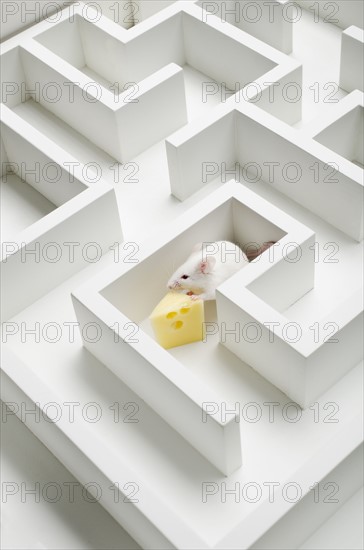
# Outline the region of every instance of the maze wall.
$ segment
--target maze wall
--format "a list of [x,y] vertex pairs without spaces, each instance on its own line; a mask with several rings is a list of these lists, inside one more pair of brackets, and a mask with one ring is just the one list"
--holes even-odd
[[[361,411],[363,235],[363,32],[343,2],[336,3],[338,20],[321,9],[303,9],[304,2],[196,2],[192,1],[76,2],[50,15],[42,12],[33,25],[1,45],[2,344],[2,396],[10,415],[17,415],[83,485],[97,485],[101,504],[142,548],[297,548],[360,488]],[[165,350],[154,339],[148,316],[166,292],[166,282],[197,242],[234,241],[245,251],[273,240],[275,245],[218,287],[216,301],[205,303],[206,337],[202,342]],[[19,14],[7,6],[8,34],[17,30]],[[325,493],[333,485],[341,497],[331,501]],[[323,487],[319,498],[314,487]]]

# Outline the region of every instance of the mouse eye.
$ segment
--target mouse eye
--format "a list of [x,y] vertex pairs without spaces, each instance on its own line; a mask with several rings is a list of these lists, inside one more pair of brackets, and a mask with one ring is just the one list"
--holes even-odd
[[182,274],[181,279],[187,279],[190,277],[187,275],[183,275]]

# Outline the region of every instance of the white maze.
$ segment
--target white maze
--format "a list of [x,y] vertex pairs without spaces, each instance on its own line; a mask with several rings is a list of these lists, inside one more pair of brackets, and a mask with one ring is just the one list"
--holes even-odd
[[[363,126],[363,30],[358,27],[362,2],[330,3],[335,9],[275,0],[263,3],[241,2],[106,2],[98,3],[77,2],[3,42],[1,49],[2,77],[1,119],[2,193],[2,399],[82,484],[96,482],[101,489],[100,503],[142,548],[297,548],[360,488],[362,430]],[[166,351],[155,342],[147,316],[166,292],[166,280],[198,241],[233,240],[243,248],[273,240],[277,244],[218,287],[216,303],[206,303],[206,340]],[[312,495],[316,483],[324,488],[334,483],[339,495],[334,504]]]

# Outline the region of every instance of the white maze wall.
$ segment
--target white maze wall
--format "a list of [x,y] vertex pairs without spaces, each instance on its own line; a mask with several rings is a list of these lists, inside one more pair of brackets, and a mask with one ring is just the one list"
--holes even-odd
[[[100,502],[142,548],[297,548],[360,487],[361,415],[363,228],[363,34],[344,2],[336,3],[338,19],[323,8],[303,10],[304,2],[276,1],[261,3],[241,2],[102,2],[76,2],[5,41],[1,48],[2,76],[1,121],[2,181],[2,398],[83,485],[94,481],[101,489]],[[216,303],[206,303],[207,341],[164,351],[154,340],[147,317],[166,291],[166,280],[198,241],[231,240],[244,247],[272,240],[277,244],[218,288]],[[311,498],[318,482],[339,486],[340,497],[329,507],[325,498]],[[24,407],[35,407],[36,415],[24,415]],[[15,18],[9,32],[22,27]],[[272,502],[272,482],[277,488]],[[297,498],[286,492],[293,487]]]

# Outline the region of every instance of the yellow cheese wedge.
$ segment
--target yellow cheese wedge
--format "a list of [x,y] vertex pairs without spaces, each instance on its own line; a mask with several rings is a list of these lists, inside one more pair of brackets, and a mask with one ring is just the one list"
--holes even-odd
[[175,292],[168,292],[155,308],[149,317],[155,334],[156,339],[160,345],[166,349],[202,340],[204,335],[204,307],[203,300],[192,300],[189,296]]

